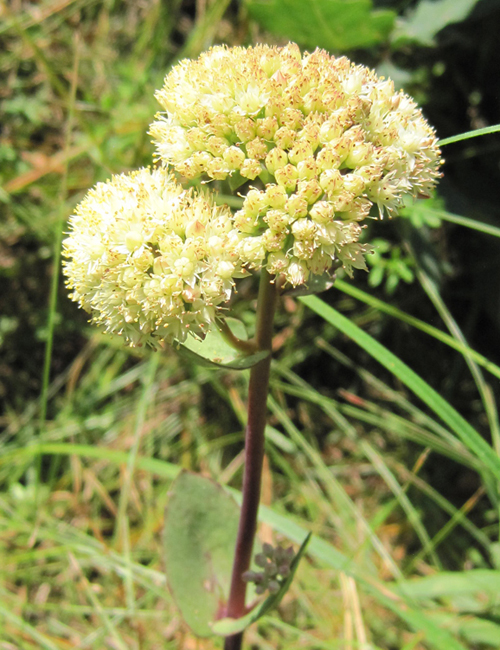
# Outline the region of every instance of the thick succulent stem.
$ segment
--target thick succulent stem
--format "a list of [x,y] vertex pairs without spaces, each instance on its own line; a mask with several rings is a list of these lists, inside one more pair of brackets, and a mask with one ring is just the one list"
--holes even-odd
[[[238,618],[245,614],[245,606],[246,584],[242,577],[244,572],[249,570],[257,524],[257,517],[260,498],[262,469],[264,454],[264,434],[267,411],[267,400],[271,359],[271,348],[277,291],[274,279],[263,269],[260,282],[257,310],[257,320],[256,341],[258,350],[268,350],[270,355],[251,368],[248,399],[248,417],[245,438],[245,462],[243,482],[243,495],[233,568],[230,593],[227,608],[227,617]],[[242,642],[243,632],[226,638],[224,650],[240,650]]]

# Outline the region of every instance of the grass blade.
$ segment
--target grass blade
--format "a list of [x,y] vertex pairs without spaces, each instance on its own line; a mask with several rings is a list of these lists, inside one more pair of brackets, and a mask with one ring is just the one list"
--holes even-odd
[[500,237],[500,228],[494,226],[477,220],[453,214],[446,211],[432,209],[428,211],[440,219],[446,221],[485,233],[493,236]]
[[[68,194],[68,160],[66,160],[61,180],[61,192],[57,225],[54,246],[54,253],[52,277],[50,289],[46,345],[45,350],[42,380],[40,424],[41,429],[45,426],[47,407],[50,371],[57,304],[57,297],[60,272],[65,202]],[[79,41],[76,35],[73,43],[75,49],[70,92],[68,103],[68,116],[66,127],[64,150],[67,155],[71,143],[77,85],[79,61]]]
[[0,616],[8,621],[22,632],[22,634],[33,639],[37,643],[40,650],[62,650],[63,646],[61,645],[56,645],[47,637],[36,630],[36,629],[13,612],[8,610],[1,602],[0,604]]
[[464,355],[467,354],[473,360],[500,380],[500,367],[488,360],[488,359],[465,344],[455,339],[445,332],[383,301],[340,279],[336,279],[334,287],[346,294],[371,306],[380,311],[412,326],[453,348]]
[[134,470],[146,416],[147,409],[151,401],[151,393],[160,355],[152,353],[146,371],[142,393],[138,404],[133,437],[133,443],[128,456],[124,482],[120,494],[114,537],[118,541],[122,536],[120,533],[129,528],[125,522],[127,509],[130,495]]
[[319,453],[307,442],[294,425],[284,410],[278,405],[271,395],[268,400],[268,404],[271,411],[278,419],[297,446],[301,448],[315,467],[336,509],[343,508],[340,513],[342,522],[346,525],[349,519],[353,519],[366,534],[372,545],[391,572],[395,580],[402,580],[403,576],[400,570],[380,540],[371,528],[369,523],[349,497],[342,486],[331,473],[324,463]]
[[[440,567],[439,559],[431,547],[431,540],[416,510],[392,472],[384,461],[381,455],[371,444],[364,440],[359,440],[356,430],[343,416],[340,412],[339,405],[329,398],[323,396],[300,378],[295,376],[296,382],[300,389],[296,394],[305,400],[309,400],[322,408],[323,412],[352,440],[356,442],[366,457],[383,479],[396,498],[402,509],[406,512],[407,516],[422,544],[423,548],[428,549],[435,566]],[[290,371],[286,371],[288,375],[294,375]]]
[[445,146],[449,144],[468,139],[497,132],[500,131],[500,124],[498,124],[478,129],[453,136],[449,137],[439,141],[439,146]]
[[[313,536],[308,549],[308,554],[330,567],[350,574],[382,603],[415,630],[422,632],[427,643],[436,650],[467,650],[464,646],[445,629],[441,629],[432,619],[432,615],[425,610],[417,611],[394,592],[391,587],[365,573],[358,571],[354,560],[346,556],[326,541]],[[0,462],[12,462],[17,458],[24,458],[36,455],[40,449],[43,454],[77,455],[104,459],[117,464],[127,463],[128,453],[87,445],[61,444],[51,444],[33,445],[10,452],[1,458]],[[276,512],[270,508],[261,505],[259,512],[259,520],[270,525],[277,531],[292,541],[301,544],[308,531],[302,526],[294,522],[290,517]],[[137,457],[136,467],[152,472],[159,476],[172,479],[178,474],[181,468],[161,460]],[[135,570],[142,574],[151,574],[150,569],[134,563]],[[406,589],[408,582],[399,583],[399,593],[411,595],[411,591]],[[94,557],[95,551],[86,542],[81,548]],[[238,502],[241,502],[241,494],[235,490],[229,490]],[[56,535],[61,539],[61,532],[59,528]],[[59,650],[59,648],[49,646],[49,650]],[[91,539],[79,533],[82,538]],[[119,556],[118,560],[123,561]]]
[[[481,372],[468,352],[464,352],[463,355],[473,377],[482,400],[487,417],[494,445],[498,455],[500,455],[500,432],[496,405],[489,386],[487,385]],[[444,322],[455,339],[467,347],[465,337],[443,301],[436,285],[425,271],[418,269],[417,276],[423,288]]]
[[457,435],[462,441],[477,457],[483,465],[487,468],[500,480],[500,459],[491,447],[467,421],[426,382],[397,357],[347,318],[315,296],[300,297],[301,302],[349,337],[398,378],[433,410]]

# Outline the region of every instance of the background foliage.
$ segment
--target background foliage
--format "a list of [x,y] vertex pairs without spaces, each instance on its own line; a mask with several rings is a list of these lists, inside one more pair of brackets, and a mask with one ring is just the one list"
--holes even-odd
[[[227,486],[240,486],[246,374],[196,367],[172,351],[163,356],[133,351],[91,329],[68,297],[60,279],[58,252],[66,218],[91,185],[118,172],[150,164],[152,149],[146,131],[157,108],[153,94],[173,62],[216,44],[284,43],[291,38],[307,49],[320,46],[375,68],[417,98],[441,139],[500,122],[498,27],[500,4],[497,0],[310,0],[255,0],[103,0],[48,0],[32,3],[17,0],[0,4],[0,280],[0,396],[3,402],[0,465],[0,649],[96,649],[217,648],[219,640],[196,641],[177,615],[162,574],[161,529],[170,483],[180,467],[199,471]],[[379,244],[368,275],[358,271],[353,282],[342,278],[321,299],[286,297],[277,317],[261,540],[301,542],[308,530],[314,535],[294,583],[276,613],[264,617],[247,635],[253,648],[489,649],[500,645],[499,430],[496,408],[500,379],[499,133],[446,145],[444,175],[437,198],[408,207],[402,219],[372,224],[366,236]],[[252,283],[245,281],[239,289],[238,315],[252,328],[255,293]],[[420,385],[402,362],[428,382]]]

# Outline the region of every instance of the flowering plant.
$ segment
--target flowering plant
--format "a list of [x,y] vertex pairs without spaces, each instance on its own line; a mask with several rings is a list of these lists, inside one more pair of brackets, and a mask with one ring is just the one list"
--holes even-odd
[[[226,637],[225,650],[241,648],[243,629],[279,601],[289,584],[305,545],[297,553],[266,547],[256,562],[265,572],[250,571],[259,501],[274,313],[279,295],[286,285],[313,291],[322,284],[313,282],[341,267],[351,276],[354,269],[365,269],[365,257],[372,247],[360,240],[366,218],[397,215],[407,198],[427,197],[438,179],[441,158],[435,134],[411,98],[371,71],[321,50],[303,54],[295,44],[284,47],[214,47],[195,60],[184,60],[170,71],[157,97],[163,109],[151,126],[159,167],[117,176],[91,190],[70,219],[70,233],[64,243],[65,271],[72,298],[92,314],[94,323],[124,337],[131,346],[149,345],[159,349],[167,343],[185,344],[199,359],[221,364],[227,346],[238,354],[230,367],[251,367],[248,402],[242,507],[235,516],[226,494],[183,474],[172,495],[167,515],[166,554],[170,585],[185,619],[201,636],[216,632]],[[248,342],[224,315],[238,279],[253,271],[260,273],[255,337]],[[242,207],[233,214],[227,206],[216,206],[213,188],[224,181],[242,197]],[[272,591],[262,605],[249,604],[246,593],[248,581],[257,583],[257,592]],[[184,188],[200,178],[212,191]],[[211,562],[210,584],[218,586],[207,589],[207,556]],[[193,529],[204,532],[193,539]],[[186,548],[193,550],[186,561]]]
[[227,208],[215,206],[209,196],[186,190],[163,168],[154,170],[142,169],[132,173],[115,176],[110,182],[100,183],[90,191],[71,219],[71,233],[64,243],[64,253],[69,259],[65,267],[69,287],[73,290],[72,298],[93,314],[93,321],[111,332],[123,335],[132,346],[147,343],[153,346],[175,341],[183,342],[189,333],[200,336],[214,320],[219,305],[230,299],[235,277],[245,276],[237,251],[238,235],[232,223],[231,213]]

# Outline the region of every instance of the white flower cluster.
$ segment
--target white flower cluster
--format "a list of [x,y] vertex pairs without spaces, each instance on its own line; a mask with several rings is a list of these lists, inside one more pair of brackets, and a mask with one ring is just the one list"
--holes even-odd
[[281,48],[262,45],[251,48],[214,47],[195,60],[183,60],[167,76],[157,97],[165,112],[159,114],[151,127],[159,158],[189,179],[205,174],[216,180],[237,174],[246,179],[261,178],[268,185],[249,191],[242,209],[236,215],[235,224],[242,236],[239,253],[244,263],[256,268],[266,265],[271,274],[283,273],[293,286],[306,282],[310,274],[322,274],[338,259],[349,274],[353,268],[365,268],[364,253],[370,248],[358,242],[362,222],[375,204],[380,214],[396,215],[406,196],[427,196],[439,176],[440,154],[434,132],[410,98],[402,92],[395,92],[392,81],[381,79],[366,67],[353,65],[346,57],[336,58],[321,50],[302,55],[295,44]]
[[111,181],[97,184],[79,205],[69,221],[70,233],[62,245],[66,259],[64,269],[72,298],[93,315],[93,322],[103,326],[107,332],[123,335],[132,346],[147,344],[157,346],[162,342],[184,341],[188,333],[201,334],[215,320],[217,307],[229,299],[236,278],[245,275],[237,253],[238,235],[232,224],[232,216],[228,209],[214,206],[208,197],[185,190],[163,169],[142,169],[132,173],[114,176]]
[[[302,55],[295,44],[284,47],[214,47],[195,60],[184,60],[171,70],[156,96],[164,109],[151,126],[161,167],[119,175],[91,190],[69,220],[70,233],[64,244],[65,272],[72,297],[107,331],[123,335],[131,345],[160,345],[164,342],[184,341],[188,333],[201,336],[216,319],[218,311],[231,296],[235,278],[242,277],[248,268],[266,268],[271,275],[282,274],[293,287],[306,283],[311,275],[320,275],[340,263],[350,275],[353,268],[366,268],[364,256],[371,246],[359,242],[363,221],[370,213],[396,215],[406,196],[427,196],[437,181],[441,159],[435,135],[412,100],[370,70],[320,50]],[[183,189],[168,168],[190,179],[204,176],[221,181],[233,175],[235,183],[256,182],[245,194],[242,208],[233,215],[227,207],[216,207],[209,195]]]

